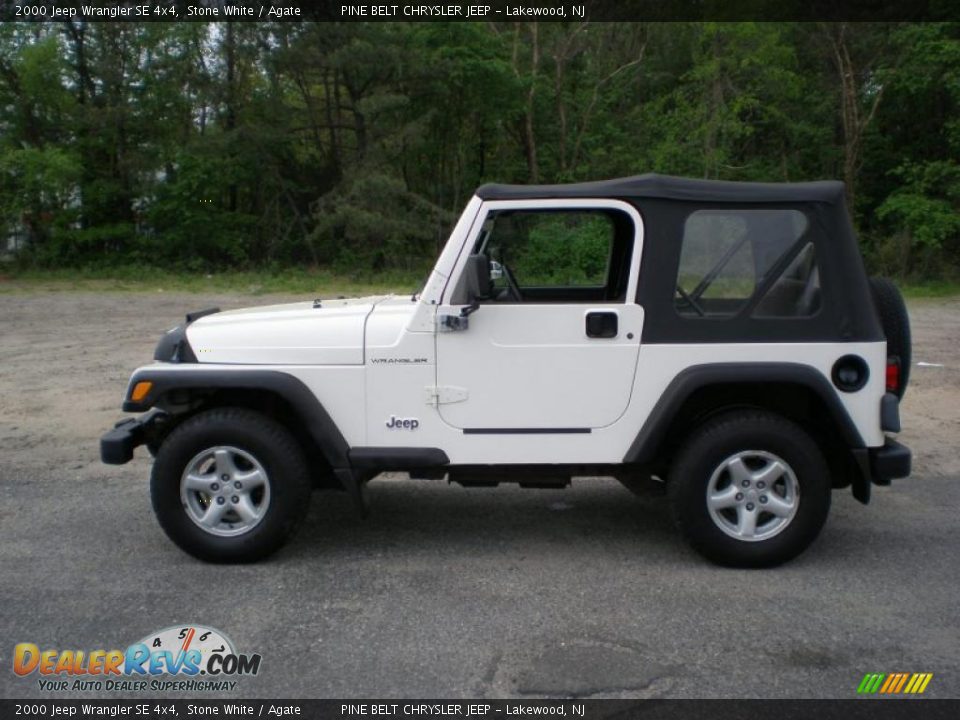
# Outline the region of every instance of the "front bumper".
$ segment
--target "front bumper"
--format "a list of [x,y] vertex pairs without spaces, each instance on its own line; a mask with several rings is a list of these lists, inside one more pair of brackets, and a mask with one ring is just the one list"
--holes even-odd
[[106,464],[113,464],[118,465],[127,463],[132,459],[135,448],[148,442],[150,438],[154,435],[158,425],[166,419],[167,414],[157,408],[137,418],[128,418],[120,421],[109,431],[102,436],[100,442],[100,449],[101,461]]
[[870,477],[873,483],[879,485],[889,485],[893,479],[904,478],[910,475],[912,455],[909,448],[887,437],[884,446],[869,449],[868,453]]

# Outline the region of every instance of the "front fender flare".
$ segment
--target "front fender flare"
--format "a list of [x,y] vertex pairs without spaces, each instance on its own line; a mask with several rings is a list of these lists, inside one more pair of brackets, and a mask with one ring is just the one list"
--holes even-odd
[[[122,409],[128,412],[142,412],[154,407],[158,400],[171,391],[185,389],[242,389],[268,391],[277,394],[291,406],[303,423],[303,427],[335,471],[349,470],[350,464],[348,454],[349,446],[335,423],[311,390],[298,378],[283,372],[266,370],[234,370],[204,369],[195,366],[188,369],[181,366],[176,369],[149,367],[136,371],[131,379]],[[140,381],[151,381],[153,385],[147,395],[139,401],[130,400],[130,390]]]

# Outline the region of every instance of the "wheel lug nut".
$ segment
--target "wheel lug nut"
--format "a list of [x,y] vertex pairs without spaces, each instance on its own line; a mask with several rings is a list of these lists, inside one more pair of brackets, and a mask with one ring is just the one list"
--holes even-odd
[[744,496],[743,493],[740,493],[738,492],[735,497],[736,500],[739,501],[743,500]]
[[219,490],[219,486],[220,487],[218,483],[214,482],[215,483],[212,483],[210,487],[211,491],[215,492]]
[[237,481],[234,483],[234,487],[237,489],[242,489],[242,485],[241,482]]
[[235,495],[233,497],[232,495],[231,502],[235,504],[239,502],[239,497]]
[[759,500],[761,504],[765,504],[767,501],[767,496],[765,495],[761,495],[759,499]]
[[221,480],[225,482],[227,482],[229,479],[229,475],[227,474],[222,474],[221,476]]
[[763,489],[765,487],[765,483],[764,481],[760,481],[756,484],[759,489]]
[[222,497],[218,497],[217,499],[217,503],[221,505],[225,503],[225,499]]
[[744,480],[741,482],[741,486],[745,488],[749,487],[749,480]]
[[755,505],[752,503],[747,503],[746,508],[749,512],[750,511],[754,510]]

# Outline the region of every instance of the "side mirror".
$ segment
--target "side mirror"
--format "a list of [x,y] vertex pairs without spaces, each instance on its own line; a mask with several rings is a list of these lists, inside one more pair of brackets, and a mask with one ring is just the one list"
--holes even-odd
[[467,277],[468,301],[472,303],[489,297],[492,289],[492,264],[486,254],[475,254],[468,256],[465,272]]
[[445,315],[438,317],[438,324],[441,332],[459,331],[466,330],[469,325],[468,316],[480,308],[478,302],[489,297],[492,291],[491,262],[485,254],[473,254],[468,256],[462,275],[451,298],[451,304],[458,305],[466,305],[461,310],[459,316],[451,316]]
[[480,300],[486,299],[490,295],[492,288],[490,262],[486,255],[480,254],[469,255],[466,264],[451,299],[451,304],[458,305],[471,305]]

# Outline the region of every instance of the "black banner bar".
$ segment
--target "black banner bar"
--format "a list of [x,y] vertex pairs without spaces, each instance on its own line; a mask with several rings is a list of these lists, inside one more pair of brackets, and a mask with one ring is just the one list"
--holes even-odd
[[960,4],[954,0],[464,0],[366,1],[330,0],[133,0],[0,0],[0,21],[53,22],[68,20],[95,22],[135,21],[140,22],[201,22],[402,21],[406,22],[455,21],[503,22],[520,21],[574,22],[597,21],[935,21],[960,20]]
[[485,700],[195,700],[176,699],[86,700],[45,698],[29,700],[0,700],[0,718],[77,718],[134,718],[141,720],[185,718],[318,718],[325,720],[526,720],[542,717],[593,720],[641,718],[645,720],[678,720],[689,718],[700,720],[831,720],[835,718],[846,720],[953,720],[960,716],[960,700],[872,698],[845,700]]

